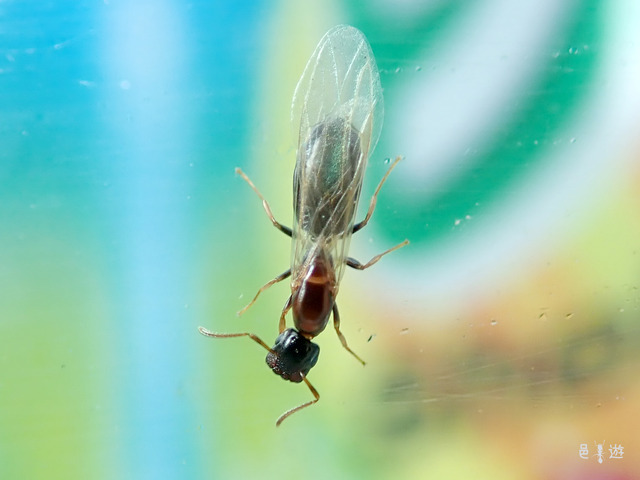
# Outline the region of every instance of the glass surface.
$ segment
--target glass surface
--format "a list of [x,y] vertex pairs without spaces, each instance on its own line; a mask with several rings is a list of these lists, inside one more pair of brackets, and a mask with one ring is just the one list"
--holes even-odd
[[[640,7],[633,0],[432,2],[379,0],[371,2],[68,1],[44,2],[0,0],[0,478],[58,479],[297,478],[594,479],[628,479],[640,477],[640,383],[636,377],[640,359],[640,172],[638,134],[640,123]],[[306,386],[282,381],[264,365],[265,351],[248,339],[207,339],[197,332],[198,325],[220,332],[252,332],[272,344],[289,288],[285,281],[269,289],[240,319],[235,316],[263,284],[288,268],[290,241],[270,224],[255,193],[233,171],[241,166],[267,198],[277,220],[290,225],[295,138],[288,123],[293,90],[317,42],[330,27],[343,23],[354,25],[367,35],[380,68],[386,111],[381,140],[370,159],[358,218],[364,218],[369,198],[393,157],[404,157],[382,189],[372,222],[354,237],[349,254],[363,262],[407,238],[412,242],[363,272],[347,269],[338,296],[343,332],[355,352],[368,362],[364,369],[342,346],[331,327],[317,338],[321,357],[308,378],[322,395],[319,403],[292,416],[276,429],[275,420],[284,411],[312,398]]]

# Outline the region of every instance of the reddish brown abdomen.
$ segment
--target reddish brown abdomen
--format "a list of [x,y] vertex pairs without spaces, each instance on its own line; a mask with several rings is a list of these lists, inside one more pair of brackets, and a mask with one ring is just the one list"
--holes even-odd
[[298,290],[292,293],[292,313],[295,327],[302,334],[310,338],[319,335],[325,328],[334,305],[333,288],[333,282],[332,277],[323,262],[316,262],[311,265]]

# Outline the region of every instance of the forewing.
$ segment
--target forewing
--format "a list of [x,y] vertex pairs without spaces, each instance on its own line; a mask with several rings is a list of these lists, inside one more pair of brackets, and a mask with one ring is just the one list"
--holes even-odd
[[349,119],[353,127],[360,133],[365,159],[374,148],[381,132],[384,111],[382,91],[379,74],[373,53],[367,40],[359,29],[346,25],[339,25],[328,31],[319,43],[307,64],[295,90],[292,103],[291,118],[294,128],[299,134],[299,149],[308,137],[313,126],[333,117],[340,117]]
[[[379,75],[372,51],[364,35],[353,27],[341,25],[333,28],[323,37],[309,61],[295,90],[292,107],[292,120],[299,133],[298,155],[294,179],[294,209],[292,263],[293,283],[305,262],[311,259],[318,248],[331,257],[338,282],[342,275],[350,241],[360,191],[368,157],[378,140],[382,124],[383,104]],[[320,230],[316,224],[324,225]]]

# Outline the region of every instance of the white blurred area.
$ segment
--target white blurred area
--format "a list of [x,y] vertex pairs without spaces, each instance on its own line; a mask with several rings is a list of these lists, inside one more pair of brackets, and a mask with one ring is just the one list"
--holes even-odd
[[636,148],[640,117],[640,32],[637,27],[640,16],[640,5],[625,1],[607,3],[602,45],[576,45],[564,53],[553,49],[551,41],[566,24],[575,2],[520,2],[494,1],[479,3],[475,9],[469,9],[437,53],[418,62],[422,70],[394,85],[401,90],[394,103],[389,102],[385,124],[392,151],[401,152],[407,159],[395,173],[407,190],[420,191],[420,202],[429,202],[430,192],[444,191],[460,172],[473,168],[474,153],[492,140],[491,133],[509,127],[509,120],[540,75],[545,75],[550,58],[560,55],[584,55],[594,48],[601,61],[596,74],[590,78],[589,93],[561,129],[547,132],[546,138],[535,139],[540,148],[535,164],[491,205],[476,204],[477,208],[451,220],[452,234],[427,248],[413,245],[402,254],[406,261],[395,262],[394,291],[419,311],[426,309],[453,312],[510,286],[529,270],[543,265],[591,219],[593,209],[609,198],[636,165],[631,149]]

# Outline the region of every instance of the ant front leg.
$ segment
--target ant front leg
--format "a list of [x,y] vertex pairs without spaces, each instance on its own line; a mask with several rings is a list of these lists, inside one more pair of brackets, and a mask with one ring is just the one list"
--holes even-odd
[[346,339],[340,330],[340,319],[338,311],[337,304],[334,303],[333,308],[333,315],[334,327],[343,347],[357,359],[363,365],[367,365],[348,345]]
[[292,237],[292,231],[290,228],[283,225],[278,222],[273,215],[269,205],[267,201],[249,178],[240,168],[236,168],[235,172],[243,178],[249,185],[259,197],[262,200],[263,206],[268,217],[274,226],[289,237]]
[[288,312],[292,307],[292,296],[289,296],[289,297],[283,308],[280,318],[279,325],[279,334],[282,334],[286,328],[286,321],[285,317]]

